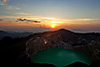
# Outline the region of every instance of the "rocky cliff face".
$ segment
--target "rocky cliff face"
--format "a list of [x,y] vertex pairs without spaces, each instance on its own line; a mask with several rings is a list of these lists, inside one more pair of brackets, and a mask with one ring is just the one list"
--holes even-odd
[[70,49],[82,52],[92,57],[92,60],[99,59],[99,55],[98,57],[100,51],[99,48],[100,50],[99,45],[100,47],[100,42],[99,40],[100,34],[96,35],[96,33],[94,34],[90,33],[86,34],[81,34],[72,32],[64,29],[60,29],[60,30],[48,32],[41,33],[36,35],[36,36],[29,39],[26,43],[26,54],[27,52],[28,56],[31,56],[38,52],[38,51],[50,48],[61,48]]

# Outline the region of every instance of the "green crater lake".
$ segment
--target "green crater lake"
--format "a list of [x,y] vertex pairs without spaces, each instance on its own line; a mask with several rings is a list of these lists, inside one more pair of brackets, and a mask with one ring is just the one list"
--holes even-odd
[[45,63],[52,64],[58,67],[61,67],[66,66],[73,63],[77,62],[81,62],[86,64],[89,65],[90,65],[91,61],[91,58],[87,55],[77,51],[67,49],[59,48],[48,48],[50,49],[42,50],[38,52],[34,55],[32,57],[33,62],[36,63]]

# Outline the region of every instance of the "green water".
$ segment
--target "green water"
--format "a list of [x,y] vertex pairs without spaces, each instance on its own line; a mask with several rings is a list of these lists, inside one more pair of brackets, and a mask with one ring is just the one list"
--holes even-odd
[[69,50],[61,48],[49,48],[51,49],[42,50],[38,52],[34,55],[32,56],[32,60],[36,63],[45,63],[52,64],[58,67],[61,67],[66,66],[73,63],[79,61],[77,62],[82,62],[88,65],[90,65],[91,61],[90,57],[80,52],[75,51],[71,50]]

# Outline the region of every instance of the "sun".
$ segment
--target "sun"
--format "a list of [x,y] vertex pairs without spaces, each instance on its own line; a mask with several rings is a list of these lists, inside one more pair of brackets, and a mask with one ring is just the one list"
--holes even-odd
[[52,28],[55,28],[55,25],[51,25]]

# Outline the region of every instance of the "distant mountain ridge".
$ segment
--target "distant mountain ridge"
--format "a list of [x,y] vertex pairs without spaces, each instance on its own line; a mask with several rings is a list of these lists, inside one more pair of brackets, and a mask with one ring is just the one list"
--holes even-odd
[[9,37],[16,38],[25,37],[34,33],[30,32],[9,32],[0,30],[0,39],[1,39],[6,36],[11,36]]

